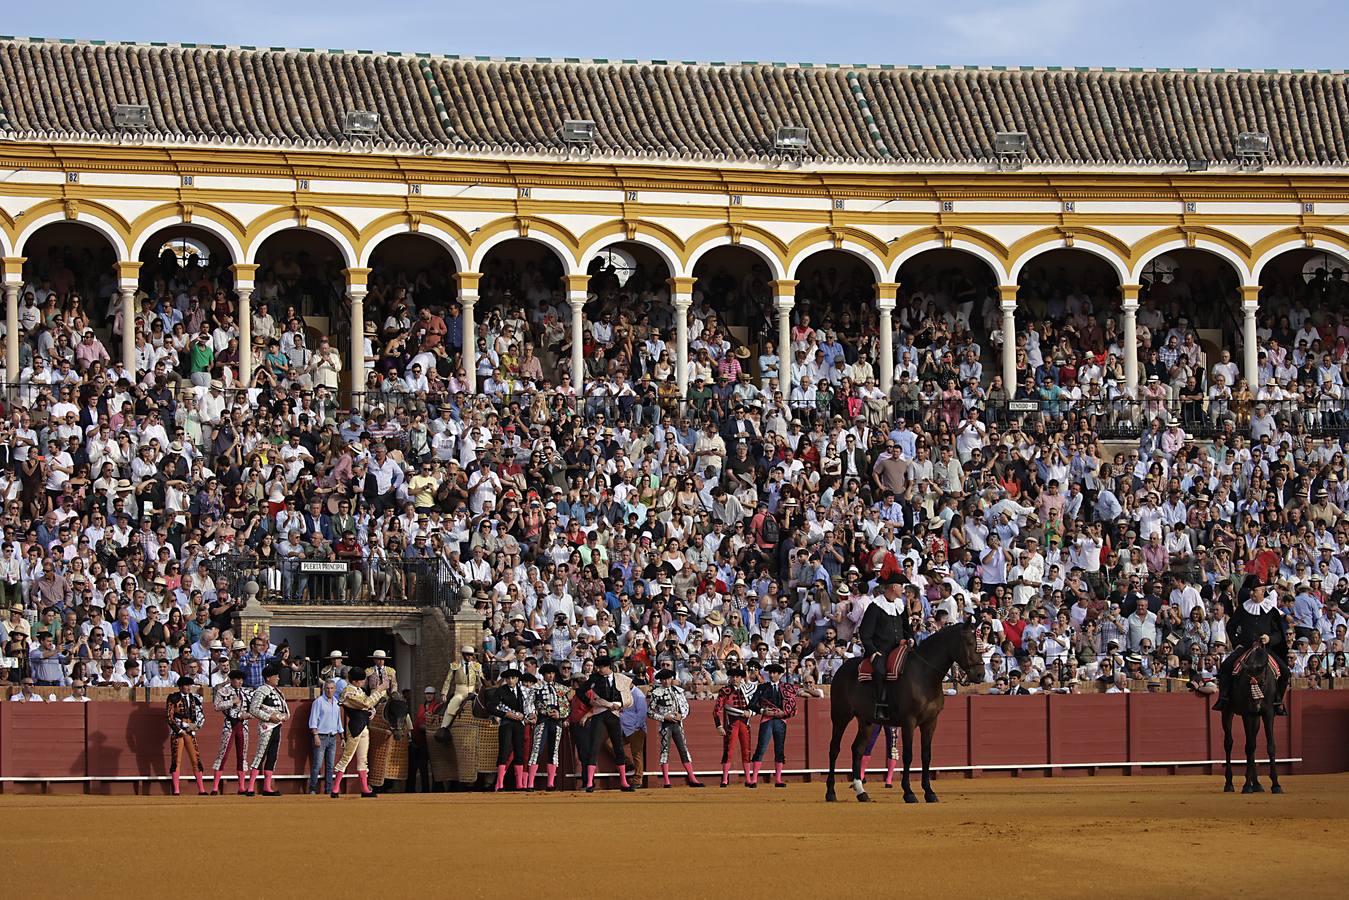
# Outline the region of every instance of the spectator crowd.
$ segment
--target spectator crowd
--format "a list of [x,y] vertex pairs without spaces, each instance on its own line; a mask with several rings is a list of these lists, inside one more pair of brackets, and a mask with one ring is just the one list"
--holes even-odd
[[[226,268],[169,253],[143,269],[135,322],[122,322],[113,273],[90,254],[57,247],[29,263],[20,300],[20,380],[6,386],[0,438],[2,677],[19,684],[173,686],[181,674],[217,686],[237,667],[256,683],[265,662],[277,661],[285,685],[313,682],[312,663],[237,630],[242,574],[260,585],[263,600],[377,604],[429,601],[479,612],[487,628],[482,652],[494,669],[553,661],[566,676],[588,674],[602,654],[648,680],[668,666],[693,695],[714,693],[730,668],[783,664],[789,681],[816,690],[852,655],[874,576],[887,561],[904,573],[909,612],[919,637],[963,617],[979,622],[990,690],[1124,690],[1132,680],[1174,678],[1204,690],[1228,646],[1226,621],[1237,600],[1258,583],[1275,592],[1288,623],[1293,671],[1314,688],[1344,677],[1349,535],[1343,387],[1349,379],[1349,284],[1338,271],[1270,286],[1262,303],[1259,386],[1240,377],[1240,347],[1201,347],[1197,311],[1232,307],[1224,287],[1185,271],[1143,286],[1138,321],[1140,394],[1127,394],[1116,286],[1062,270],[1027,270],[1016,336],[1016,386],[1003,385],[997,291],[961,269],[921,268],[903,285],[894,319],[894,389],[881,391],[870,281],[821,267],[798,284],[788,347],[779,347],[767,271],[710,271],[697,281],[689,317],[688,397],[677,388],[674,313],[662,273],[594,266],[584,328],[585,385],[572,385],[570,309],[551,258],[494,260],[483,269],[473,333],[467,333],[448,269],[375,266],[365,300],[366,392],[345,394],[342,281],[335,263],[302,253],[278,255],[260,270],[248,309],[241,309]],[[135,377],[104,348],[127,327],[135,329]],[[251,316],[254,372],[239,372],[239,316]],[[464,342],[475,342],[477,391],[466,391]],[[331,309],[330,334],[315,333],[303,316]],[[317,574],[301,562],[345,562],[339,574]]]

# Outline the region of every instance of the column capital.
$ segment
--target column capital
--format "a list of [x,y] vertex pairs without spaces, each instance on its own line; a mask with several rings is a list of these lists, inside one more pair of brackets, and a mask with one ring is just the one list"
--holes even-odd
[[588,297],[575,294],[571,294],[568,299],[568,303],[574,314],[579,314],[583,309],[587,301]]
[[354,307],[362,304],[367,294],[364,285],[360,287],[350,287],[347,292],[348,295],[351,300]]
[[1258,302],[1262,287],[1258,285],[1243,285],[1240,289],[1243,303],[1243,307],[1248,303],[1253,309]]
[[26,261],[26,257],[3,257],[3,274],[6,280],[17,280],[22,278],[22,268]]
[[367,267],[349,267],[342,270],[342,272],[349,288],[361,287],[364,288],[368,283],[368,279],[371,269]]
[[569,295],[573,294],[582,293],[588,294],[589,290],[590,276],[584,273],[565,274],[564,278]]
[[142,264],[140,261],[118,261],[116,265],[119,279],[124,282],[129,280],[134,281],[139,278],[139,274]]
[[474,271],[463,271],[455,273],[454,278],[457,286],[460,291],[472,291],[476,293],[481,277],[481,273]]
[[898,290],[900,286],[898,283],[882,282],[878,282],[874,284],[875,298],[879,303],[888,300],[890,303],[890,308],[894,308]]
[[255,263],[234,263],[229,268],[235,279],[236,285],[241,282],[246,282],[251,283],[253,280],[259,265]]
[[695,276],[675,276],[667,279],[667,284],[673,297],[689,297],[697,280]]
[[998,289],[1000,300],[1004,303],[1010,302],[1015,304],[1020,287],[1019,285],[999,285]]
[[1006,299],[1000,301],[999,306],[1004,316],[1013,316],[1017,308],[1016,300],[1004,300]]
[[1133,301],[1137,303],[1141,289],[1141,285],[1135,284],[1121,284],[1119,288],[1123,302]]
[[769,282],[769,286],[773,291],[775,298],[794,298],[796,288],[800,281],[789,279],[777,279]]

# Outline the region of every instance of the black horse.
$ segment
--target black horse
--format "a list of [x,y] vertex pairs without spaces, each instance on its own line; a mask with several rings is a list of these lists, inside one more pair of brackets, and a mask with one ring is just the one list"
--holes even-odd
[[1267,747],[1271,793],[1280,794],[1284,792],[1278,780],[1274,728],[1278,678],[1266,647],[1261,643],[1248,652],[1233,675],[1233,681],[1230,698],[1222,714],[1225,758],[1225,777],[1224,792],[1234,792],[1232,760],[1233,735],[1232,724],[1234,715],[1241,715],[1245,736],[1246,768],[1242,794],[1264,792],[1258,777],[1255,755],[1259,725],[1263,721]]
[[[905,803],[917,803],[917,798],[911,790],[909,777],[912,760],[912,739],[915,728],[921,730],[922,785],[926,802],[938,802],[930,783],[931,745],[938,717],[944,706],[943,679],[953,664],[958,665],[972,682],[982,681],[984,666],[974,625],[967,622],[945,627],[913,648],[898,681],[887,684],[886,697],[891,718],[879,724],[898,726],[902,730],[904,771],[902,783]],[[851,721],[859,723],[852,745],[852,785],[860,803],[870,799],[863,787],[861,768],[864,750],[874,721],[875,693],[871,684],[859,685],[857,678],[861,658],[854,658],[845,662],[834,676],[831,687],[832,731],[826,801],[835,802],[835,767],[843,735]]]

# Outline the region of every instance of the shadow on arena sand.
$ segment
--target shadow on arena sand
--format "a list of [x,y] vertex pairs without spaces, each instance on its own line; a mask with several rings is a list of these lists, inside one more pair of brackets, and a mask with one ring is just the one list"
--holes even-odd
[[[876,804],[824,804],[822,782],[779,791],[651,789],[632,795],[389,795],[373,801],[292,795],[276,799],[0,795],[0,821],[6,834],[6,887],[11,897],[146,897],[197,895],[213,882],[302,889],[305,896],[363,896],[377,891],[398,896],[503,897],[592,895],[596,886],[647,885],[637,893],[745,897],[867,896],[1132,897],[1272,897],[1294,890],[1301,896],[1342,896],[1345,859],[1341,837],[1349,827],[1349,775],[1288,777],[1285,796],[1222,794],[1220,777],[940,779],[938,805],[904,806],[897,791],[870,784]],[[140,864],[64,866],[51,861],[89,859],[89,814],[125,838],[129,827],[143,837],[124,846]],[[1221,876],[1229,852],[1241,857],[1241,875]],[[229,874],[228,858],[244,867]]]

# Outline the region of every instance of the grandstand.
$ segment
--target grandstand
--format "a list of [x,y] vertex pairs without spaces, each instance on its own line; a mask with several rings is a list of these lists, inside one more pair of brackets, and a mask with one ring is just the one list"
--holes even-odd
[[[337,50],[147,44],[0,37],[0,241],[5,299],[6,552],[15,557],[5,593],[27,626],[5,630],[9,677],[30,677],[31,635],[50,628],[65,661],[56,688],[80,678],[111,691],[151,687],[124,679],[128,659],[190,661],[199,610],[229,644],[191,674],[212,687],[233,662],[233,639],[261,635],[293,665],[286,684],[312,691],[328,653],[389,651],[407,686],[438,685],[465,643],[485,648],[491,669],[538,654],[584,666],[606,647],[649,669],[661,658],[704,694],[761,644],[801,683],[826,687],[832,667],[857,651],[848,611],[868,590],[874,556],[912,557],[919,631],[937,627],[935,613],[988,611],[989,687],[1015,666],[1091,692],[1154,678],[1178,692],[1203,689],[1226,645],[1218,628],[1247,576],[1266,581],[1287,607],[1300,688],[1343,685],[1349,477],[1342,456],[1349,425],[1349,78],[1343,72],[929,67],[461,57]],[[1126,615],[1141,602],[1159,617],[1110,644],[1112,603]],[[688,604],[695,629],[664,649],[674,604]],[[1002,622],[1014,609],[1046,622],[1010,641]],[[147,605],[183,616],[163,634],[145,625]],[[90,606],[106,607],[104,644],[89,642]],[[1017,555],[986,565],[990,533]]]

